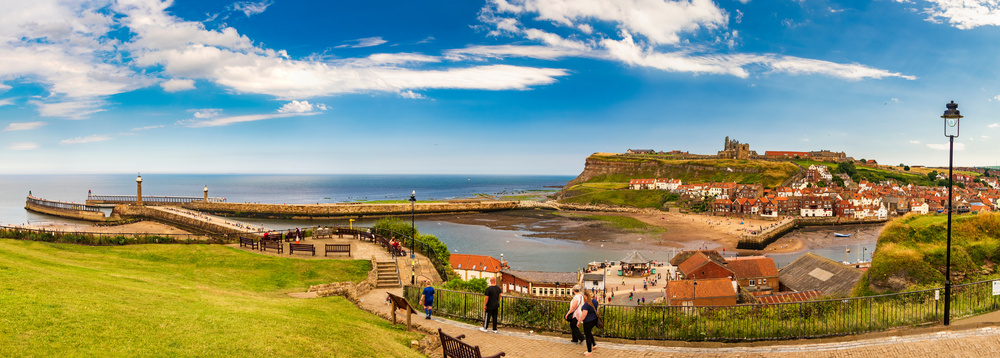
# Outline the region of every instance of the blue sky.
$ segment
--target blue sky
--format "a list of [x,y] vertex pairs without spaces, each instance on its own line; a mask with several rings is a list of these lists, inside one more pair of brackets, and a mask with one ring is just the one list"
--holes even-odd
[[725,135],[750,144],[752,150],[831,150],[891,164],[947,165],[947,144],[940,117],[948,101],[957,101],[964,116],[956,144],[955,165],[997,165],[1000,132],[1000,6],[993,0],[892,0],[872,1],[772,0],[694,0],[280,1],[110,1],[0,0],[0,147],[2,173],[304,173],[579,174],[587,155],[635,148],[713,153],[721,149]]

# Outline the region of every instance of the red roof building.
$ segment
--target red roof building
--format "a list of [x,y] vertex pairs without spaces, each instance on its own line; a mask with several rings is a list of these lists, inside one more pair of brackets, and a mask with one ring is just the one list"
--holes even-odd
[[665,301],[667,305],[676,306],[729,306],[734,305],[738,302],[737,284],[729,279],[723,279],[718,279],[676,280],[668,281],[665,290]]
[[777,292],[779,288],[778,270],[772,258],[761,256],[748,256],[746,257],[726,258],[727,264],[727,268],[733,272],[738,283],[749,291],[766,291]]
[[725,261],[721,262],[715,260],[699,251],[678,265],[678,270],[683,274],[685,279],[690,279],[694,278],[699,279],[723,278],[730,279],[735,275],[734,272],[727,268]]
[[468,280],[474,278],[479,278],[500,277],[500,270],[505,267],[502,262],[490,256],[452,253],[450,256],[450,262],[457,275],[464,280]]

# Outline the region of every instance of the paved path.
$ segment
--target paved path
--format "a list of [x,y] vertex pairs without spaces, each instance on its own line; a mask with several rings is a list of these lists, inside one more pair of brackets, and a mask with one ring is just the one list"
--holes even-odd
[[[1000,357],[1000,327],[995,327],[1000,321],[1000,314],[995,314],[987,320],[991,326],[981,327],[983,323],[970,319],[966,324],[959,320],[950,328],[936,327],[920,329],[907,329],[883,333],[827,339],[732,344],[693,342],[651,342],[647,345],[621,340],[611,341],[597,337],[598,346],[592,357],[795,357],[808,358],[831,357]],[[582,356],[587,347],[569,343],[569,335],[539,334],[524,330],[501,327],[498,334],[479,332],[477,326],[436,317],[429,321],[418,315],[413,317],[413,322],[424,332],[435,332],[439,328],[452,335],[466,334],[464,341],[479,346],[484,354],[492,354],[503,351],[507,358],[526,357],[569,357]],[[389,306],[385,303],[386,291],[399,295],[403,294],[401,288],[389,290],[374,290],[362,298],[359,307],[384,317],[389,317]]]

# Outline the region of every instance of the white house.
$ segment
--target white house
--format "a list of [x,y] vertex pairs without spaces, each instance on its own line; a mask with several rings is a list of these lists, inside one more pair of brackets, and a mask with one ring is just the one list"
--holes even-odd
[[463,280],[469,280],[475,278],[488,278],[492,277],[500,279],[500,271],[506,264],[490,256],[452,253],[450,256],[450,262],[452,267],[458,276]]

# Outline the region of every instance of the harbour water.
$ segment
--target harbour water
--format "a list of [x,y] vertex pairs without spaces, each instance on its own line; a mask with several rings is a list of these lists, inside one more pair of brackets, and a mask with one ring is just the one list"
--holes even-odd
[[[440,200],[469,197],[479,194],[501,195],[536,190],[554,190],[575,177],[568,176],[426,175],[214,175],[146,174],[143,178],[143,195],[201,196],[203,187],[208,185],[210,197],[224,197],[230,202],[286,203],[291,204],[344,202],[371,200],[408,200],[411,191],[416,191],[418,200]],[[574,271],[592,261],[613,261],[624,257],[629,250],[609,250],[574,241],[528,236],[531,232],[492,229],[482,225],[468,225],[418,218],[414,222],[420,232],[435,235],[448,245],[451,252],[480,254],[499,257],[501,253],[514,269],[541,271]],[[37,197],[60,201],[85,202],[88,190],[100,195],[135,194],[135,175],[116,174],[112,175],[0,175],[0,224],[48,223],[81,223],[23,210],[24,200],[29,191]],[[858,229],[853,238],[828,243],[810,251],[836,261],[856,262],[861,259],[858,250],[869,259],[881,227]],[[282,229],[320,225],[349,225],[347,220],[299,221],[289,220],[240,219],[274,229]],[[831,240],[832,232],[845,229],[828,227],[797,230],[788,235],[802,235],[807,240]],[[652,260],[667,261],[677,249],[640,251]],[[779,267],[786,265],[805,252],[770,255]],[[688,243],[681,249],[716,248],[716,243],[697,241]],[[375,220],[358,220],[353,225],[370,226]]]

